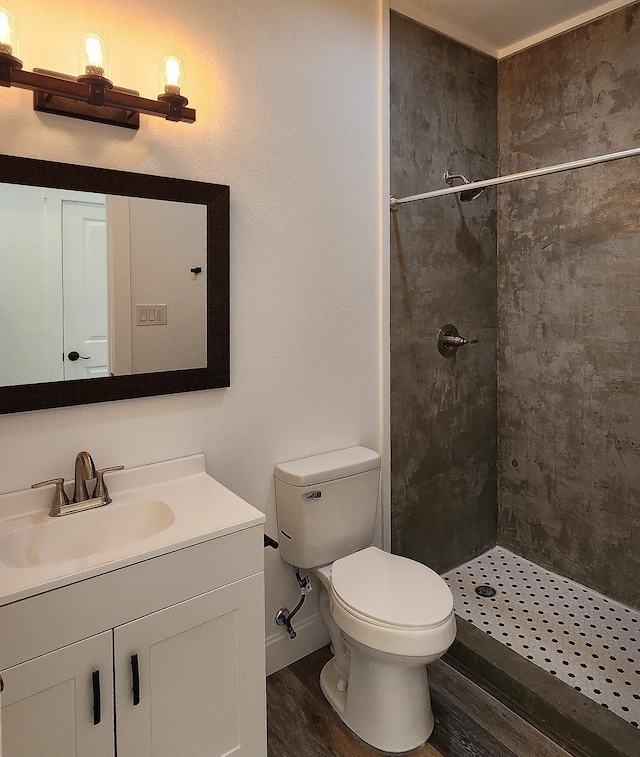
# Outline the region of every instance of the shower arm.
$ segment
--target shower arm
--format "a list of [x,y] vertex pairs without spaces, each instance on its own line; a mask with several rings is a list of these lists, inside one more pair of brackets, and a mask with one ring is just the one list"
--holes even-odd
[[476,189],[480,190],[489,187],[576,169],[627,158],[640,156],[640,147],[612,153],[591,158],[583,159],[504,176],[486,180],[472,182],[402,198],[390,197],[390,206],[392,210],[397,211],[400,205],[416,201],[452,194],[458,194]]
[[453,181],[457,179],[461,181],[464,185],[468,185],[472,183],[467,177],[462,174],[451,174],[448,169],[443,175],[443,179],[449,186],[453,186]]

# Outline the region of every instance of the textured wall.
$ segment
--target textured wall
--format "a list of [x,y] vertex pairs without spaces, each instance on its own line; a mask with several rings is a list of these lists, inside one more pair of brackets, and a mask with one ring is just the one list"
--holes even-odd
[[[0,418],[0,491],[5,492],[54,476],[72,477],[75,452],[89,448],[97,463],[130,466],[205,451],[208,472],[267,514],[267,532],[276,532],[273,463],[354,444],[380,448],[380,276],[382,3],[369,0],[152,0],[94,0],[21,0],[20,7],[21,53],[26,69],[36,66],[74,73],[77,68],[77,42],[83,31],[99,30],[111,44],[113,77],[117,84],[138,88],[146,97],[157,95],[157,64],[169,50],[181,53],[188,67],[189,97],[197,111],[196,124],[175,124],[144,116],[139,132],[33,112],[30,92],[0,87],[0,150],[7,154],[231,184],[231,386],[227,389],[11,415]],[[313,594],[298,617],[310,623],[293,643],[272,621],[279,606],[293,606],[300,597],[294,575],[274,550],[266,550],[268,661],[285,665],[325,638]]]
[[[501,188],[499,200],[499,465],[500,543],[531,559],[633,605],[639,606],[640,542],[640,206],[638,187],[640,159],[636,158]],[[500,66],[499,129],[502,174],[638,146],[640,142],[640,5],[635,5],[505,60]]]
[[[495,543],[496,527],[495,251],[496,193],[489,191],[470,204],[448,197],[403,206],[391,219],[391,435],[392,457],[392,551],[418,560],[440,571],[456,565]],[[391,23],[391,188],[398,197],[445,186],[441,176],[447,168],[479,179],[495,175],[497,159],[496,130],[497,62],[393,13]],[[444,323],[454,323],[463,335],[481,340],[479,345],[462,348],[454,359],[444,359],[436,349],[436,335]]]

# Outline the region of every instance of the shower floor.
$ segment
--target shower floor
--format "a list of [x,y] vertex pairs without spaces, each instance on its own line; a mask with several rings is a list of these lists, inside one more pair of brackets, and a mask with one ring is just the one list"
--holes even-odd
[[[640,729],[640,613],[570,580],[546,570],[500,547],[495,548],[444,575],[453,593],[455,612],[461,617],[635,726]],[[494,597],[479,596],[474,589],[480,586],[491,586],[497,591]]]

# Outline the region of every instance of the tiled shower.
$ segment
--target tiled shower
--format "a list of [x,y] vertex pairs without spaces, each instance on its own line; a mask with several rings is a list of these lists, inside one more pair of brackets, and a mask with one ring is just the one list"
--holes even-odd
[[495,547],[480,556],[446,573],[444,577],[452,591],[457,614],[477,627],[635,726],[640,728],[640,612],[537,565],[501,547]]
[[[640,585],[640,307],[640,218],[637,182],[640,160],[635,158],[487,190],[473,202],[463,203],[450,196],[408,205],[391,215],[392,549],[446,574],[455,595],[456,612],[630,723],[640,723]],[[498,62],[395,14],[391,24],[391,184],[394,195],[405,196],[444,187],[445,170],[479,180],[635,147],[640,143],[640,2]],[[436,351],[436,333],[445,322],[455,324],[465,338],[480,340],[447,360]],[[491,598],[474,591],[483,582],[497,591]],[[555,587],[566,591],[566,601],[553,602]]]

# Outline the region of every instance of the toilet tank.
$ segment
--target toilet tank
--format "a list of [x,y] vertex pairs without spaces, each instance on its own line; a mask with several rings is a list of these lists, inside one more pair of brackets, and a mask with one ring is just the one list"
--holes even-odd
[[278,521],[280,552],[283,559],[295,567],[310,568],[324,565],[372,544],[378,502],[380,457],[377,453],[364,447],[352,447],[279,464],[275,468],[277,517]]

